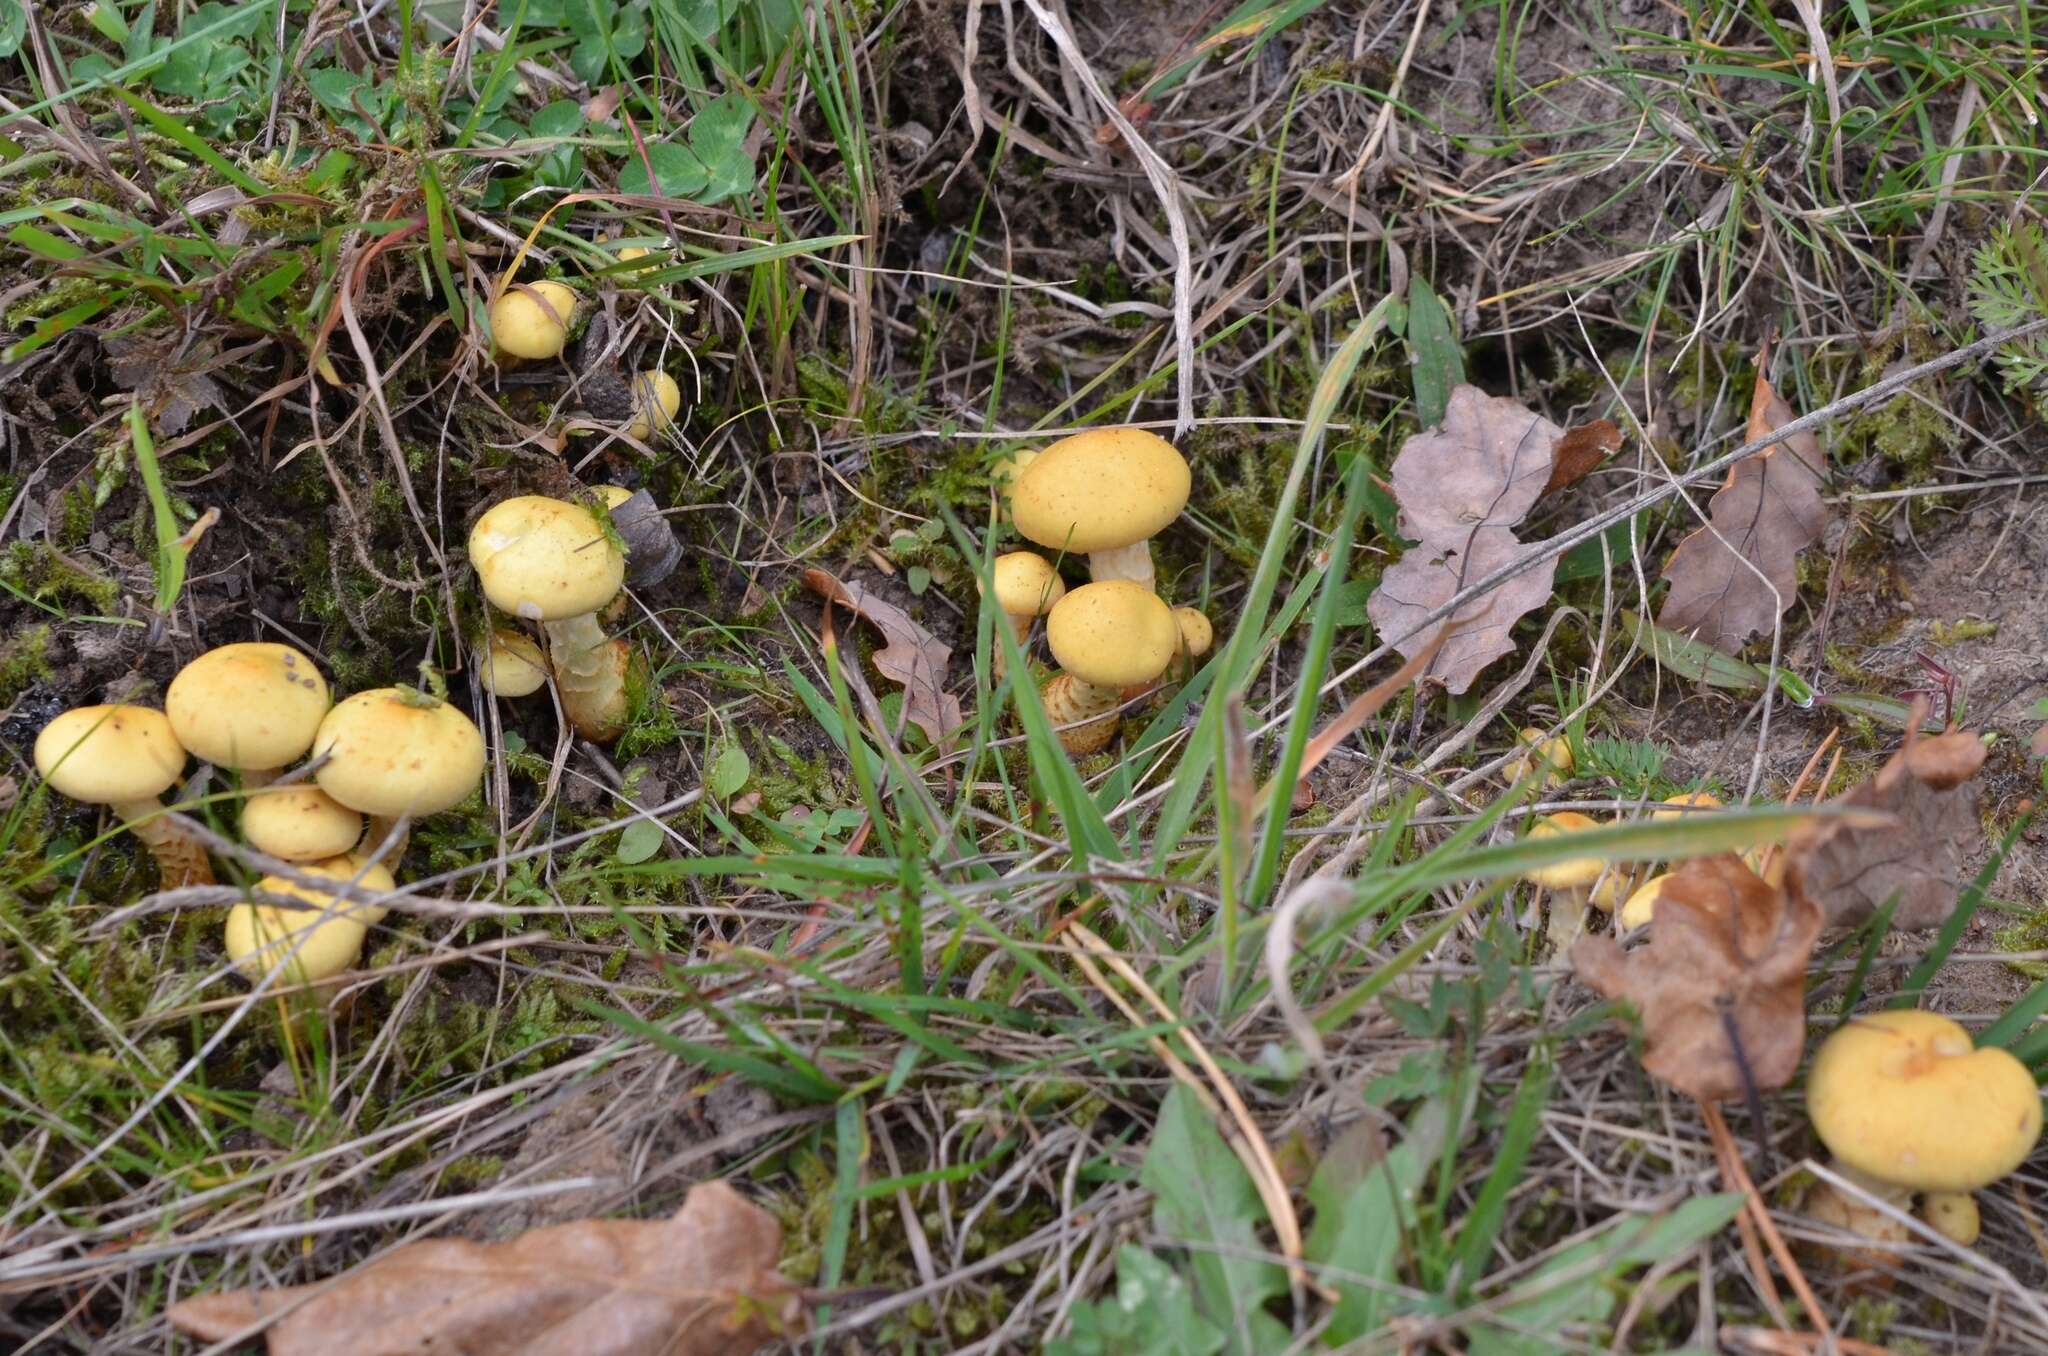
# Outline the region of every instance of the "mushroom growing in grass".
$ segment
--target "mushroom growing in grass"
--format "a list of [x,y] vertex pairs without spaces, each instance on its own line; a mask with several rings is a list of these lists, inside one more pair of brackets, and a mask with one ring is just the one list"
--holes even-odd
[[[2005,1049],[1976,1047],[1964,1028],[1940,1014],[1917,1010],[1888,1010],[1851,1020],[1829,1036],[1816,1053],[1808,1077],[1806,1106],[1817,1134],[1833,1156],[1832,1169],[1872,1197],[1903,1210],[1915,1192],[1965,1197],[2012,1172],[2026,1159],[2042,1132],[2041,1095],[2028,1068]],[[1807,1212],[1866,1238],[1895,1243],[1905,1236],[1894,1220],[1823,1182],[1808,1195]],[[1942,1210],[1952,1217],[1965,1213],[1958,1201],[1943,1201]]]
[[364,825],[362,814],[333,799],[316,784],[309,782],[260,789],[246,799],[242,809],[241,826],[245,842],[268,855],[295,862],[326,860],[349,852],[361,838]]
[[491,507],[477,522],[469,535],[469,560],[489,601],[504,612],[542,624],[564,709],[577,731],[593,741],[604,742],[619,734],[628,715],[625,683],[628,655],[625,641],[607,638],[596,614],[622,589],[625,559],[610,526],[584,505],[538,496],[518,496]]
[[491,303],[490,314],[493,341],[501,352],[526,360],[556,358],[564,349],[578,294],[563,282],[544,280],[531,283],[506,282],[502,293]]
[[267,785],[282,769],[305,755],[332,702],[328,685],[310,658],[286,644],[233,643],[209,650],[182,667],[165,691],[165,713],[178,740],[193,755],[219,767],[237,770],[245,787]]
[[1527,727],[1518,731],[1517,742],[1527,750],[1504,765],[1500,774],[1511,784],[1534,775],[1540,766],[1546,769],[1543,786],[1547,789],[1563,786],[1570,780],[1576,765],[1569,740],[1562,735],[1546,738],[1541,728]]
[[[1049,561],[1033,552],[1017,551],[998,556],[992,564],[995,601],[1020,648],[1026,645],[1035,619],[1049,613],[1067,594],[1066,586]],[[992,673],[998,682],[1006,675],[1006,650],[998,643],[992,649]]]
[[1214,636],[1213,625],[1204,613],[1191,606],[1176,606],[1172,610],[1179,636],[1180,655],[1190,661],[1204,657],[1213,646]]
[[625,431],[628,437],[642,441],[668,428],[674,421],[681,405],[681,390],[675,379],[664,371],[651,370],[639,374],[632,380],[631,391],[635,412]]
[[78,707],[57,716],[39,733],[33,750],[37,770],[55,791],[82,803],[108,806],[155,858],[164,889],[213,884],[214,878],[204,847],[165,816],[158,798],[180,778],[188,757],[163,712],[131,704]]
[[496,695],[508,698],[524,697],[540,689],[547,680],[547,661],[539,645],[525,635],[509,628],[499,627],[490,632],[487,654],[480,673],[484,688]]
[[1156,680],[1172,661],[1181,639],[1170,609],[1147,586],[1127,579],[1087,584],[1070,592],[1047,615],[1047,638],[1054,657],[1063,670],[1047,681],[1041,694],[1045,712],[1057,728],[1062,746],[1072,755],[1097,752],[1114,737],[1119,720],[1117,710],[1124,688]]
[[409,839],[409,829],[393,830],[401,817],[409,821],[446,810],[466,798],[481,782],[486,750],[480,730],[462,712],[445,702],[409,688],[393,687],[357,693],[336,705],[322,724],[315,740],[314,756],[322,761],[315,774],[320,788],[339,803],[371,817],[362,847],[386,864],[398,862]]
[[[242,902],[229,909],[224,939],[228,956],[242,974],[254,983],[278,968],[281,982],[289,984],[317,983],[347,971],[359,959],[368,929],[384,916],[383,908],[352,902],[274,875],[260,879],[255,892],[284,902]],[[301,866],[303,874],[352,883],[367,893],[384,893],[396,888],[390,871],[352,856]]]
[[1191,484],[1188,463],[1172,445],[1145,429],[1110,427],[1076,434],[1049,445],[1016,476],[1011,495],[1014,524],[1025,538],[1056,551],[1088,554],[1093,581],[1129,580],[1153,590],[1156,578],[1148,540],[1172,522],[1186,504]]
[[[1629,874],[1596,855],[1556,862],[1529,870],[1523,878],[1551,896],[1548,929],[1554,953],[1562,955],[1584,930],[1586,909],[1590,905],[1611,913],[1627,896],[1633,883]],[[1561,811],[1537,819],[1528,832],[1531,839],[1577,833],[1601,827],[1592,817],[1579,812]]]

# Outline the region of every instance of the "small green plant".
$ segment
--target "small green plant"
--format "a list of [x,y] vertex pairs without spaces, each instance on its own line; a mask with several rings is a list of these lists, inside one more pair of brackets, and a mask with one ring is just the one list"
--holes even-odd
[[1665,750],[1645,740],[1603,738],[1587,740],[1581,762],[1583,772],[1611,779],[1626,797],[1647,796],[1660,777],[1666,758]]
[[[2011,329],[2048,316],[2048,237],[2037,222],[2024,221],[1999,227],[1973,255],[1969,304],[1972,315],[1984,326],[1998,330]],[[1997,356],[2008,391],[2039,387],[2048,375],[2048,334],[2038,334],[2002,346]]]

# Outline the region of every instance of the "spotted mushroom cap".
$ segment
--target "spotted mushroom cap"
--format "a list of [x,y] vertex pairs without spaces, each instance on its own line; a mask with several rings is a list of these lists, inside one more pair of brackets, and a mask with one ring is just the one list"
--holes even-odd
[[355,694],[335,706],[321,726],[315,741],[314,756],[325,760],[315,774],[321,789],[340,803],[368,815],[420,817],[444,811],[464,799],[479,785],[485,761],[485,743],[476,725],[452,705],[404,689],[383,688]]
[[283,767],[304,756],[331,704],[329,686],[311,659],[289,645],[251,641],[215,647],[183,666],[165,692],[165,713],[181,743],[196,756],[221,767],[267,770]]
[[1101,687],[1123,687],[1155,680],[1172,661],[1179,644],[1179,629],[1168,606],[1150,589],[1129,579],[1091,583],[1070,591],[1047,615],[1047,640],[1056,660],[1067,673],[1084,683]]
[[480,517],[469,535],[469,558],[488,600],[500,610],[530,621],[558,621],[597,611],[618,594],[624,581],[625,555],[606,526],[584,505],[540,496],[519,496],[497,503]]
[[1068,589],[1049,561],[1033,552],[1017,551],[998,556],[992,563],[996,602],[1000,611],[1012,616],[1043,616],[1064,598]]
[[312,781],[259,789],[251,793],[242,808],[241,823],[244,840],[263,853],[290,861],[317,861],[341,855],[355,846],[363,831],[363,815],[335,800]]
[[1067,437],[1048,446],[1017,475],[1011,495],[1015,525],[1023,536],[1047,548],[1082,553],[1117,549],[1145,541],[1170,524],[1186,505],[1192,483],[1187,462],[1169,442],[1143,429],[1120,427],[1090,430]]

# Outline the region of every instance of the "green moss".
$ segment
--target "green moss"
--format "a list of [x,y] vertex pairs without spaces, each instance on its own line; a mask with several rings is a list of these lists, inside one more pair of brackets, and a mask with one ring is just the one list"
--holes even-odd
[[36,601],[56,605],[70,600],[98,613],[108,613],[115,607],[121,593],[118,583],[89,570],[44,543],[19,540],[9,545],[0,556],[0,582]]
[[1931,624],[1930,635],[1936,645],[1947,647],[1973,640],[1993,637],[1998,633],[1999,623],[1995,621],[1965,619],[1952,623],[1936,621]]
[[50,625],[44,624],[24,628],[0,647],[0,708],[9,705],[33,684],[51,678],[48,650],[52,634]]

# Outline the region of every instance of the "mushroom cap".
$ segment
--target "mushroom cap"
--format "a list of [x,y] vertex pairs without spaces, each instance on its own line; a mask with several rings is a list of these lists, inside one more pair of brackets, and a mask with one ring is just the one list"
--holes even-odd
[[1188,463],[1171,444],[1146,430],[1121,427],[1091,430],[1064,438],[1047,447],[1017,475],[1012,491],[1012,513],[1020,534],[1043,546],[1080,553],[1110,550],[1140,543],[1169,525],[1187,503],[1191,483]]
[[328,684],[311,659],[288,645],[252,642],[218,646],[183,666],[165,691],[164,710],[179,741],[195,756],[222,767],[264,770],[281,768],[304,756],[332,702]]
[[1190,606],[1179,606],[1172,609],[1184,651],[1191,657],[1198,658],[1204,655],[1212,648],[1214,635],[1213,625],[1204,613]]
[[1622,906],[1618,919],[1624,928],[1632,929],[1652,922],[1656,905],[1665,884],[1671,877],[1669,873],[1654,875],[1634,889]]
[[1701,810],[1721,808],[1722,802],[1711,794],[1701,791],[1693,791],[1667,797],[1659,804],[1681,808],[1652,810],[1649,817],[1652,821],[1683,818],[1688,816],[1688,810]]
[[74,800],[90,804],[116,804],[155,798],[177,781],[185,766],[187,754],[162,711],[131,705],[96,705],[70,709],[51,720],[38,735],[34,748],[36,768],[54,790]]
[[993,562],[993,574],[997,606],[1004,613],[1013,616],[1041,616],[1047,613],[1065,597],[1068,589],[1049,561],[1033,552],[1017,551],[997,556]]
[[1966,1030],[1944,1016],[1920,1010],[1888,1010],[1852,1020],[1828,1037],[1815,1055],[1808,1078],[1807,1104],[1817,1134],[1841,1163],[1877,1181],[1913,1190],[1957,1192],[1973,1191],[2010,1173],[2024,1160],[2042,1132],[2041,1094],[2026,1066],[2003,1048],[1975,1048]]
[[497,628],[491,632],[488,643],[488,653],[481,672],[481,678],[486,689],[499,696],[514,698],[530,695],[544,685],[548,671],[547,662],[538,644],[522,633],[508,628]]
[[469,558],[488,599],[496,608],[528,620],[557,621],[597,611],[619,593],[624,579],[624,552],[586,506],[540,496],[517,496],[494,505],[481,516],[469,534]]
[[1981,1212],[1972,1194],[1965,1192],[1930,1192],[1923,1199],[1920,1212],[1925,1222],[1938,1233],[1961,1246],[1972,1246],[1981,1234]]
[[[369,926],[360,909],[348,916],[322,914],[335,903],[334,897],[276,876],[264,876],[256,887],[262,893],[304,901],[306,908],[244,902],[231,907],[225,925],[225,946],[231,960],[245,977],[256,981],[289,955],[281,977],[289,983],[316,982],[344,972],[359,959]],[[306,873],[345,881],[359,876],[366,889],[387,890],[395,887],[390,873],[376,864],[366,868],[354,858],[345,857],[301,867]]]
[[[1577,891],[1591,888],[1607,866],[1606,860],[1596,857],[1569,859],[1533,869],[1524,875],[1524,879],[1548,889]],[[1529,837],[1546,837],[1579,832],[1599,827],[1598,821],[1580,812],[1562,811],[1535,820],[1529,831]]]
[[1153,681],[1170,665],[1178,646],[1179,631],[1169,608],[1151,589],[1128,579],[1091,583],[1070,591],[1047,615],[1047,639],[1057,663],[1078,681],[1097,687],[1123,687]]
[[502,294],[490,305],[492,336],[500,351],[520,358],[543,359],[559,356],[566,344],[567,330],[575,309],[578,293],[559,281],[543,280],[522,285],[508,282]]
[[673,421],[680,408],[681,400],[680,387],[674,378],[664,371],[652,370],[638,374],[633,380],[631,390],[636,412],[626,431],[633,438],[644,439],[667,428]]
[[999,459],[991,468],[991,476],[1006,496],[1013,492],[1016,483],[1033,462],[1041,455],[1042,449],[1028,448],[1017,450]]
[[335,706],[321,725],[315,741],[314,755],[326,759],[315,774],[321,789],[342,804],[367,814],[388,817],[406,814],[415,818],[440,812],[461,801],[479,784],[486,758],[482,733],[464,714],[451,705],[392,687],[356,693]]
[[250,794],[240,814],[243,839],[260,851],[289,861],[317,861],[338,856],[353,848],[363,832],[362,815],[338,802],[312,782],[260,789]]

